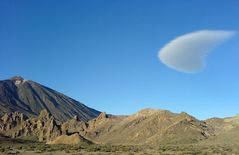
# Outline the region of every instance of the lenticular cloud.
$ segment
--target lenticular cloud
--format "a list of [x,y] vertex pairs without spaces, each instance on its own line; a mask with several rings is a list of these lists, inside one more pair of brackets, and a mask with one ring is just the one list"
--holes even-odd
[[205,58],[209,52],[215,48],[217,46],[221,44],[225,41],[231,38],[235,33],[234,31],[221,31],[201,30],[203,31],[198,31],[186,34],[178,37],[173,40],[164,46],[159,52],[159,57],[160,61],[169,67],[175,69],[175,70],[190,73],[194,73],[199,71],[203,69],[206,65]]

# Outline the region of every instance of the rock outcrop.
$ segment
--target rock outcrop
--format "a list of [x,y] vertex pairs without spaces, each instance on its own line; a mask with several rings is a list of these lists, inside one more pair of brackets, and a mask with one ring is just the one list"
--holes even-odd
[[5,115],[1,118],[1,122],[0,124],[2,124],[0,128],[0,130],[5,131],[11,130],[13,128],[20,125],[29,118],[25,115],[21,113],[17,112],[11,112],[13,113],[9,113],[3,114]]
[[56,121],[54,117],[50,115],[46,109],[41,111],[38,117],[33,118],[29,118],[23,114],[18,112],[10,113],[6,114],[0,118],[0,134],[14,138],[19,137],[35,137],[38,141],[47,142],[47,144],[65,144],[92,143],[108,144],[139,145],[173,144],[187,144],[209,142],[225,143],[225,139],[229,140],[236,144],[239,142],[238,137],[239,117],[237,116],[223,119],[218,119],[214,118],[203,121],[197,119],[184,112],[180,113],[175,113],[165,110],[156,110],[148,109],[142,110],[130,116],[116,116],[108,115],[105,113],[101,113],[98,117],[86,122],[81,120],[78,116],[75,116],[71,119],[63,123]]
[[81,135],[85,135],[87,131],[86,131],[88,124],[85,122],[79,120],[78,117],[75,116],[74,118],[67,121],[61,124],[61,130],[63,135],[68,135],[74,133],[80,133]]
[[4,127],[1,127],[0,132],[4,133],[4,134],[13,138],[26,136],[33,137],[37,138],[40,141],[47,141],[51,140],[62,134],[61,133],[60,126],[56,123],[55,119],[46,111],[48,110],[42,110],[38,118],[28,118],[24,115],[18,112],[6,114],[1,118],[2,126]]
[[76,134],[68,135],[62,135],[55,138],[54,140],[47,142],[47,144],[73,144],[86,143],[88,144],[93,143],[91,142],[80,135],[78,134],[80,133],[74,133]]

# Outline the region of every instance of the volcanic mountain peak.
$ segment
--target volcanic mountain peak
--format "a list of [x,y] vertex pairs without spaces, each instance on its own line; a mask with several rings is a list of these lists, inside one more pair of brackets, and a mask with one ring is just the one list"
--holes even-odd
[[65,121],[77,115],[83,121],[87,121],[94,118],[98,116],[100,112],[96,110],[92,109],[77,101],[65,95],[47,87],[30,80],[25,80],[20,76],[15,76],[8,80],[4,80],[0,81],[0,115],[6,113],[18,111],[23,113],[30,117],[39,115],[41,110],[45,109],[55,118],[60,121]]
[[27,80],[24,80],[24,78],[20,76],[15,76],[10,79],[11,80],[16,84],[14,85],[18,86],[20,84],[25,82]]
[[11,80],[16,81],[18,80],[23,81],[25,79],[23,77],[19,76],[13,76],[11,79]]

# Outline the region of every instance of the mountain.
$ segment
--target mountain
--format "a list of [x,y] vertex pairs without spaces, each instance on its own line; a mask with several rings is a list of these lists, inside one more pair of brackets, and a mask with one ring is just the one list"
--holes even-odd
[[95,143],[112,144],[135,145],[168,144],[195,143],[202,141],[214,136],[214,129],[210,125],[203,121],[198,120],[191,116],[186,113],[173,113],[169,111],[165,110],[144,109],[132,115],[128,116],[116,116],[108,115],[105,113],[101,113],[98,117],[91,120],[87,122],[83,122],[79,121],[75,118],[63,123],[61,126],[61,130],[63,134],[69,134],[78,133],[87,139]]
[[239,134],[238,130],[239,126],[239,118],[238,116],[227,118],[213,118],[203,121],[199,120],[184,112],[178,113],[173,113],[166,110],[145,109],[129,116],[120,116],[108,115],[105,113],[101,113],[98,117],[86,122],[80,120],[77,116],[64,122],[58,122],[45,110],[41,110],[39,117],[29,118],[20,112],[7,113],[2,117],[0,119],[0,135],[1,135],[13,138],[28,138],[33,139],[51,144],[74,144],[85,143],[89,144],[94,143],[98,144],[129,145],[156,145],[167,144],[171,145],[190,144],[203,144],[210,145],[214,144],[225,145],[233,145],[239,143]]
[[8,80],[0,81],[0,139],[6,139],[6,137],[16,138],[29,137],[39,141],[43,141],[49,144],[66,144],[87,143],[135,145],[179,144],[190,144],[194,143],[199,144],[239,144],[239,116],[224,118],[213,118],[202,121],[184,112],[178,113],[174,113],[167,110],[153,109],[144,109],[132,115],[126,116],[121,116],[109,115],[90,108],[79,102],[45,86],[29,80],[25,80],[21,77],[16,76]]
[[96,142],[100,143],[121,144],[158,144],[162,143],[165,144],[188,143],[193,143],[201,141],[206,139],[209,137],[214,135],[214,131],[206,122],[198,120],[191,116],[186,113],[179,113],[179,114],[164,110],[144,109],[130,116],[126,117],[107,117],[107,115],[99,115],[99,117],[88,122],[89,123],[86,136],[90,139],[92,139]]
[[231,145],[232,144],[239,144],[239,115],[237,115],[233,117],[221,118],[213,118],[206,120],[207,123],[211,125],[214,129],[215,131],[215,135],[217,136],[211,137],[206,141],[205,142],[221,144],[228,144],[229,141]]
[[16,76],[10,79],[0,81],[0,115],[4,115],[2,114],[12,112],[18,111],[30,117],[39,115],[41,110],[45,109],[55,118],[59,121],[65,121],[72,118],[76,115],[83,121],[87,121],[94,118],[98,116],[100,112],[91,108],[90,108],[83,104],[65,95],[47,87],[35,82],[30,80],[26,80],[19,76]]

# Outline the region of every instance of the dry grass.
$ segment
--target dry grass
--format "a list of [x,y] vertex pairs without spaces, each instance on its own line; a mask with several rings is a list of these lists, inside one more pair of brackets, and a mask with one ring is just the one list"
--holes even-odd
[[23,155],[33,154],[40,155],[38,154],[51,155],[59,155],[63,154],[76,155],[153,155],[157,154],[162,155],[190,155],[194,154],[197,155],[226,154],[239,154],[239,147],[234,145],[169,145],[147,146],[143,146],[121,145],[90,145],[86,144],[70,145],[49,145],[42,143],[36,143],[26,144],[22,143],[16,144],[7,143],[0,146],[0,154],[13,154],[18,155],[22,154]]

